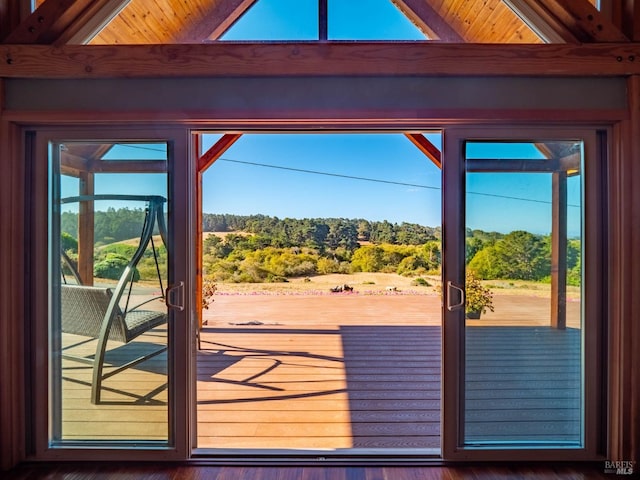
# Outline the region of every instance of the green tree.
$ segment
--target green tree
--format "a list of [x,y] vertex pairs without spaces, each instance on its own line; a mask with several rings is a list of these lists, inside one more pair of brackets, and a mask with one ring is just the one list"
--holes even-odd
[[486,247],[476,253],[469,264],[469,268],[474,270],[481,278],[488,279],[499,278],[529,280],[540,280],[550,274],[550,259],[546,242],[543,238],[525,231],[513,231],[491,246]]
[[482,238],[473,236],[475,237],[466,237],[466,259],[467,263],[471,261],[479,251],[483,249],[488,244]]
[[469,263],[468,268],[476,272],[477,276],[482,279],[490,279],[505,278],[507,269],[503,264],[501,256],[496,251],[495,246],[488,246],[477,252]]
[[581,244],[580,240],[569,240],[567,248],[567,266],[568,270],[567,277],[567,284],[574,286],[580,286],[582,281],[581,274]]
[[351,261],[351,267],[353,272],[379,272],[384,266],[383,257],[384,259],[384,252],[383,248],[377,245],[365,245],[356,250],[353,255]]
[[382,222],[374,222],[371,229],[370,240],[375,243],[389,243],[391,244],[396,242],[396,230],[394,225],[386,220]]
[[441,263],[441,248],[440,241],[436,240],[432,240],[424,244],[422,248],[422,255],[427,265],[427,270],[439,270]]
[[505,276],[506,278],[526,280],[538,280],[550,274],[550,258],[545,247],[545,241],[540,237],[525,231],[514,231],[505,236],[504,238],[496,243],[496,249],[499,255],[502,259],[507,269]]

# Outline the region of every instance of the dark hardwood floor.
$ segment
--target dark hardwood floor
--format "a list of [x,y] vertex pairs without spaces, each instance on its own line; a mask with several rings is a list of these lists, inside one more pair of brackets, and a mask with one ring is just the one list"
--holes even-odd
[[81,480],[87,479],[110,480],[288,480],[420,480],[438,479],[511,480],[517,479],[544,480],[570,480],[611,479],[617,476],[604,473],[604,465],[590,464],[537,464],[442,466],[422,466],[418,467],[402,466],[358,466],[342,467],[298,466],[283,467],[263,466],[213,466],[174,464],[120,464],[49,464],[20,466],[9,472],[0,472],[0,478],[8,480]]

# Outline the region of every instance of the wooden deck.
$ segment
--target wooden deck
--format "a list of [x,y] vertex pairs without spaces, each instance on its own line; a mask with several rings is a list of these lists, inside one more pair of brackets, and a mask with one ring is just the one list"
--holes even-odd
[[[167,397],[167,361],[166,352],[124,371],[104,381],[102,393],[102,403],[93,406],[90,402],[90,389],[92,378],[92,367],[71,360],[62,360],[62,430],[57,437],[66,440],[166,440],[168,436],[167,423],[168,414]],[[166,327],[158,327],[126,345],[116,346],[110,349],[106,357],[106,362],[116,365],[120,365],[136,358],[143,352],[154,351],[160,345],[166,344]],[[88,357],[95,352],[95,340],[75,348],[74,354],[82,353]],[[65,345],[71,345],[87,339],[73,335],[64,335]],[[105,373],[110,370],[107,366]]]
[[[220,296],[208,314],[197,359],[198,448],[370,450],[384,449],[438,453],[440,444],[440,299],[422,295],[391,295],[369,296],[348,294],[328,299],[321,296]],[[467,324],[467,368],[466,429],[468,441],[500,441],[505,440],[575,442],[579,435],[579,332],[576,328],[580,303],[569,304],[569,329],[559,332],[548,327],[548,299],[525,297],[497,297],[495,313]],[[95,407],[88,402],[89,368],[64,362],[62,439],[116,439],[161,440],[167,437],[166,359],[164,355],[106,380],[105,403]],[[148,348],[148,342],[164,341],[165,332],[160,329],[144,336],[137,345],[117,348],[111,355],[128,356],[127,349]]]
[[347,326],[336,329],[208,328],[198,362],[198,441],[200,447],[345,449],[350,448],[439,448],[440,388],[440,329],[436,327],[402,326]]
[[[438,451],[440,444],[441,331],[439,298],[426,296],[344,296],[340,298],[274,296],[221,296],[208,318],[198,362],[198,446],[204,448],[415,449]],[[513,296],[496,299],[496,312],[468,323],[467,360],[466,437],[468,441],[541,441],[574,442],[579,440],[579,367],[580,363],[578,319],[579,303],[569,304],[569,323],[573,328],[561,331],[548,328],[549,299]]]

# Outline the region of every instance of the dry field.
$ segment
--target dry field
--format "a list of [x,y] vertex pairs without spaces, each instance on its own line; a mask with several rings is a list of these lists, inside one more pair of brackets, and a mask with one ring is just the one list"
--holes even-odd
[[356,273],[352,274],[333,274],[291,279],[287,282],[279,283],[243,283],[239,284],[229,283],[218,283],[218,294],[244,294],[248,293],[279,294],[285,295],[290,294],[325,295],[331,294],[330,289],[337,286],[349,285],[354,288],[354,293],[363,294],[373,294],[386,292],[388,288],[393,289],[400,293],[425,294],[431,294],[436,293],[435,286],[440,283],[439,277],[425,277],[431,287],[416,286],[412,285],[414,279],[394,274],[380,273]]
[[[304,278],[294,278],[284,283],[221,283],[217,285],[219,295],[241,294],[308,295],[331,295],[330,288],[341,285],[348,285],[354,288],[354,293],[361,295],[388,294],[421,295],[438,295],[438,291],[441,281],[440,276],[423,276],[430,286],[414,285],[415,279],[391,273],[367,273],[339,274],[320,275]],[[512,280],[488,280],[481,282],[492,290],[495,296],[513,295],[550,298],[550,284]],[[568,287],[567,296],[571,301],[579,301],[580,297],[579,287]]]

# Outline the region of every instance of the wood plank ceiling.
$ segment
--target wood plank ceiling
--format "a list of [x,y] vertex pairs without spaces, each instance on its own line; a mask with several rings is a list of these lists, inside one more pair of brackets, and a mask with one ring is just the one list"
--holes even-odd
[[[256,0],[131,0],[114,19],[91,40],[90,44],[144,44],[197,43],[218,39]],[[486,43],[541,43],[540,38],[501,0],[482,0],[478,1],[460,0],[393,0],[394,4],[406,15],[432,40]]]
[[[211,42],[220,38],[255,2],[268,0],[36,0],[37,10],[8,34],[4,34],[4,44],[52,44],[58,46],[66,44],[122,45],[190,44]],[[532,44],[547,42],[589,43],[594,42],[625,42],[629,39],[604,15],[595,8],[593,0],[389,0],[425,34],[425,39],[451,43]],[[11,0],[0,0],[1,6]]]

